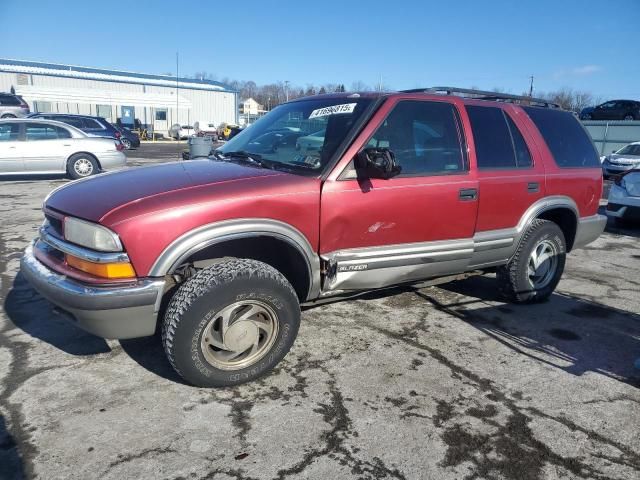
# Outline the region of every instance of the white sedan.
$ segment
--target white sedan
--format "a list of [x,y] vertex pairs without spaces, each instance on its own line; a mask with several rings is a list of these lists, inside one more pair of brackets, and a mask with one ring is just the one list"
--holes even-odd
[[83,178],[103,171],[126,166],[126,156],[123,151],[124,147],[120,141],[111,138],[91,137],[73,126],[56,121],[25,118],[0,120],[0,175],[51,174],[65,173],[73,179]]
[[632,170],[616,179],[615,183],[611,185],[606,212],[608,216],[614,218],[617,222],[640,221],[640,170]]
[[169,131],[169,136],[177,140],[185,139],[194,135],[195,131],[194,127],[190,125],[173,124]]

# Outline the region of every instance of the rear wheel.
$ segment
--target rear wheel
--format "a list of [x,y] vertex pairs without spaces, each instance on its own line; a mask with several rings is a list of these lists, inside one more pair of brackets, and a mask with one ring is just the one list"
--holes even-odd
[[131,149],[132,145],[130,140],[124,137],[121,137],[121,142],[127,150]]
[[292,287],[283,275],[269,265],[254,260],[242,259],[233,259],[213,265],[200,271],[181,286],[169,303],[164,319],[162,330],[162,338],[165,351],[172,366],[185,380],[194,385],[204,387],[218,387],[235,385],[256,379],[271,370],[289,351],[297,334],[300,320],[300,310],[297,297]]
[[497,279],[500,292],[509,300],[516,303],[530,303],[546,300],[554,291],[560,279],[564,269],[566,252],[566,243],[564,235],[558,225],[551,221],[536,219],[525,233],[512,260],[506,265],[497,269]]
[[67,171],[69,176],[74,179],[84,178],[90,176],[99,172],[99,168],[96,160],[89,154],[80,153],[71,156],[67,163]]
[[624,116],[624,120],[629,121],[630,121],[634,120],[634,116],[632,114],[628,114]]
[[5,114],[0,117],[0,118],[4,119],[11,118],[18,118],[15,115],[11,114]]

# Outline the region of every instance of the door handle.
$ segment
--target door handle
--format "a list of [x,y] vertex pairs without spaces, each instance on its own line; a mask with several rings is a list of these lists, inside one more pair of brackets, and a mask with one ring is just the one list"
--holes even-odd
[[472,201],[477,199],[478,194],[478,190],[475,188],[471,188],[467,189],[460,189],[459,192],[459,199],[463,201]]
[[529,182],[527,186],[527,189],[528,193],[538,193],[540,190],[539,183],[537,182]]

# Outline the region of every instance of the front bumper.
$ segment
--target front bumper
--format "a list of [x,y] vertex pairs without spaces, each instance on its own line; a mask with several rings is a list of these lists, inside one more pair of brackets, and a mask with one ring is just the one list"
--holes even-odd
[[125,285],[95,286],[72,280],[68,276],[59,274],[42,264],[34,255],[34,246],[30,245],[26,250],[21,260],[21,272],[29,282],[41,295],[66,312],[76,325],[88,332],[101,337],[111,339],[121,339],[141,337],[153,335],[156,328],[157,316],[164,287],[166,281],[155,279],[144,279]]
[[603,173],[605,177],[621,175],[632,169],[637,168],[637,164],[629,164],[623,165],[610,163],[607,159],[602,163]]

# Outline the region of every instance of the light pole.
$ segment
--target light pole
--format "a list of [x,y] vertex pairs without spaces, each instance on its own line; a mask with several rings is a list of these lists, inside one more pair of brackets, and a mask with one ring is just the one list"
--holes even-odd
[[288,103],[289,100],[289,92],[288,85],[289,87],[289,82],[288,80],[284,82],[285,92],[285,98]]

